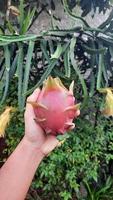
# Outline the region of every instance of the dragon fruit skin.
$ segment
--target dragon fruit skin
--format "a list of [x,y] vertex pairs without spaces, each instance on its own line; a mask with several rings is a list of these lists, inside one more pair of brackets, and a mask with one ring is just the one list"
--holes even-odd
[[75,99],[73,95],[73,81],[72,83],[69,90],[66,88],[64,86],[59,78],[55,78],[49,77],[48,78],[44,83],[42,90],[41,90],[36,102],[30,102],[34,108],[34,110],[36,117],[36,122],[44,129],[47,134],[57,135],[59,134],[63,134],[67,131],[73,129],[75,125],[72,122],[75,116],[77,116],[76,113],[78,110],[79,104],[75,104]]

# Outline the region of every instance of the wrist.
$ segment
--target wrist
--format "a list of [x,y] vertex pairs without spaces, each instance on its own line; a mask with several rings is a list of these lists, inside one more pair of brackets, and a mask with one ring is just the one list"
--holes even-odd
[[37,145],[34,143],[28,140],[26,136],[24,136],[22,140],[23,141],[23,145],[26,146],[27,149],[29,149],[29,151],[33,153],[35,155],[36,155],[37,158],[42,160],[45,156],[45,155],[41,150],[38,146],[37,148]]

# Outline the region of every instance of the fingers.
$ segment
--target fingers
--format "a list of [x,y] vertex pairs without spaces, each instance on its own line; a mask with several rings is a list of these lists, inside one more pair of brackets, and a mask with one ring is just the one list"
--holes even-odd
[[28,97],[26,102],[26,107],[25,116],[27,116],[28,114],[29,118],[31,114],[31,118],[33,114],[34,116],[34,113],[32,105],[28,103],[27,102],[28,101],[36,102],[37,99],[39,95],[40,91],[40,90],[38,87],[35,91],[34,89],[34,92]]
[[40,89],[38,88],[35,90],[34,91],[27,99],[27,101],[31,101],[35,102],[37,99],[39,95],[40,91]]

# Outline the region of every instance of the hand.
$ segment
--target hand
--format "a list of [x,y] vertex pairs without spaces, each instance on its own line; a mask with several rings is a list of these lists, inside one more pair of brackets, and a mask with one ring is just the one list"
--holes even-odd
[[[55,136],[50,135],[46,135],[42,129],[35,121],[35,116],[33,108],[31,104],[27,103],[26,107],[25,116],[25,134],[24,139],[31,143],[31,145],[32,145],[42,152],[45,155],[49,154],[55,147],[59,145],[60,142],[57,140]],[[41,90],[37,89],[33,92],[33,94],[27,98],[27,101],[36,101]]]

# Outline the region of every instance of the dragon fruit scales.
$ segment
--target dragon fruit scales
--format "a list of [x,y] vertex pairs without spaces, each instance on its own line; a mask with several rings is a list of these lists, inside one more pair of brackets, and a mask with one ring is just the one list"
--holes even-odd
[[78,116],[79,104],[77,104],[75,103],[75,99],[73,95],[73,88],[74,82],[71,83],[69,90],[64,86],[59,78],[52,78],[51,76],[44,82],[43,86],[42,90],[41,90],[36,102],[27,102],[29,103],[33,106],[36,118],[36,122],[44,129],[47,134],[57,135],[60,134],[64,134],[65,132],[74,128],[74,123],[72,122],[74,118]]

